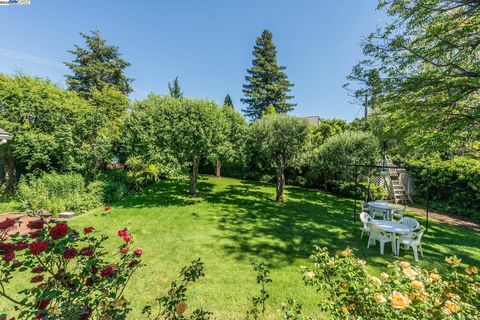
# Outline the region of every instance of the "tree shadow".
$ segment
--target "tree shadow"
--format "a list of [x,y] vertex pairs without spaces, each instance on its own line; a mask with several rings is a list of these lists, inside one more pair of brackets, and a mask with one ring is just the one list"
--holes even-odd
[[127,208],[149,208],[156,207],[179,206],[186,206],[193,205],[203,200],[204,196],[212,191],[214,184],[209,182],[205,179],[200,179],[197,184],[197,188],[199,192],[197,196],[190,196],[188,193],[188,180],[183,179],[179,180],[164,180],[160,181],[155,184],[150,186],[139,192],[133,194],[121,201],[115,204],[116,207]]

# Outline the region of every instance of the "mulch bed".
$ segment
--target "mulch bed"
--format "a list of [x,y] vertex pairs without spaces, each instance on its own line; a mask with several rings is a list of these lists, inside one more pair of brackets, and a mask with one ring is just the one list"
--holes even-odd
[[26,234],[31,231],[31,230],[27,228],[27,223],[30,221],[38,220],[38,218],[34,217],[30,217],[28,216],[24,213],[15,212],[12,212],[8,213],[0,214],[0,221],[3,221],[8,218],[16,220],[20,222],[20,225],[16,224],[14,228],[8,233],[10,234],[14,234],[19,231],[20,235]]

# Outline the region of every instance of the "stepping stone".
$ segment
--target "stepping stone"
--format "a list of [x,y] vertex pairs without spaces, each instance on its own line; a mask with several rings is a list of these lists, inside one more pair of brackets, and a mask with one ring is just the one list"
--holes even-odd
[[75,212],[61,212],[63,213],[59,213],[58,218],[68,219],[71,218],[75,216]]

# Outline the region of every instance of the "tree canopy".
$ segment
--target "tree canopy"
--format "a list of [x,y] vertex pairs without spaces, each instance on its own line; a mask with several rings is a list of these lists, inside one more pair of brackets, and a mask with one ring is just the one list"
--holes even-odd
[[178,99],[183,97],[183,93],[181,90],[179,82],[178,75],[173,81],[172,83],[168,83],[168,87],[170,96],[174,98],[178,98]]
[[266,115],[252,124],[251,129],[252,138],[258,141],[256,145],[260,153],[267,156],[277,166],[277,190],[276,201],[280,202],[284,202],[283,191],[285,183],[284,170],[290,165],[299,157],[304,149],[308,134],[308,125],[307,120],[282,114],[274,114],[272,115]]
[[444,0],[413,0],[409,1],[397,0],[381,0],[378,8],[386,10],[390,22],[367,37],[363,42],[363,49],[366,59],[353,68],[352,79],[368,75],[374,70],[378,70],[380,84],[374,87],[379,90],[376,98],[374,115],[381,124],[381,134],[391,140],[399,151],[439,152],[443,154],[463,154],[470,144],[480,139],[480,84],[478,80],[480,76],[479,34],[480,30],[480,5],[479,1],[463,0],[448,1]]
[[125,68],[129,67],[130,63],[121,58],[118,47],[109,45],[97,29],[89,34],[80,33],[85,42],[86,48],[76,45],[74,49],[69,51],[74,57],[73,62],[65,62],[65,64],[73,73],[66,76],[66,82],[69,89],[78,92],[81,96],[90,97],[94,89],[101,90],[107,86],[112,86],[124,94],[129,94],[132,90],[131,83],[133,79],[127,77],[124,73]]
[[257,39],[253,52],[252,67],[247,70],[246,82],[243,86],[243,92],[245,97],[240,100],[249,106],[242,110],[246,116],[254,120],[261,117],[269,105],[273,105],[277,113],[286,113],[294,109],[296,104],[288,102],[294,97],[289,95],[290,89],[293,85],[289,81],[285,72],[286,67],[277,65],[277,50],[272,38],[272,33],[265,29]]

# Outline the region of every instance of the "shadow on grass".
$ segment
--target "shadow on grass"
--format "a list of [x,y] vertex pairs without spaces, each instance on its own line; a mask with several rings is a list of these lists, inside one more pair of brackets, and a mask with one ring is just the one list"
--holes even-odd
[[[291,264],[298,259],[305,259],[309,257],[315,245],[328,247],[331,252],[340,251],[348,247],[355,249],[357,255],[374,267],[382,267],[397,259],[392,253],[387,243],[384,257],[380,256],[378,245],[366,249],[367,237],[360,239],[361,223],[352,221],[353,201],[317,191],[292,187],[286,187],[286,204],[280,204],[273,201],[275,190],[272,185],[249,181],[242,181],[231,183],[221,183],[217,185],[215,181],[203,178],[199,183],[200,197],[187,196],[188,181],[163,181],[122,201],[118,206],[139,208],[175,206],[188,206],[204,201],[214,208],[218,232],[214,235],[226,254],[243,261],[258,260],[264,261],[272,268],[280,267]],[[420,265],[427,267],[441,267],[445,255],[455,254],[468,263],[479,263],[480,257],[477,249],[480,245],[480,237],[474,233],[437,223],[432,223],[429,231],[423,240],[425,256]],[[412,251],[401,250],[401,258],[413,261]]]

